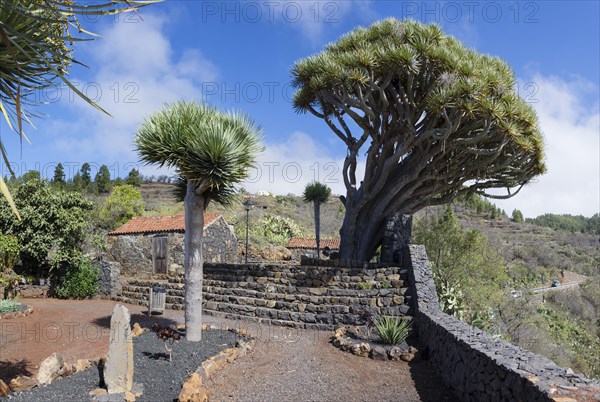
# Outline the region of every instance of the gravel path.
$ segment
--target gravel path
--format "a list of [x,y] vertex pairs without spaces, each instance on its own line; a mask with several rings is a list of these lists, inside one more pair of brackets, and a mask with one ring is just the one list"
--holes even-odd
[[210,399],[214,401],[336,401],[411,401],[452,402],[457,399],[441,382],[440,378],[429,368],[426,361],[416,363],[377,361],[343,352],[329,344],[330,332],[286,329],[282,327],[271,327],[237,323],[242,328],[247,328],[250,334],[258,338],[251,353],[225,368],[206,382],[210,392]]
[[[248,330],[249,334],[257,339],[254,348],[250,354],[227,366],[205,384],[210,388],[212,400],[269,401],[338,401],[452,401],[456,400],[424,361],[410,365],[403,362],[380,362],[339,351],[327,342],[331,332],[293,330],[288,328],[254,324],[247,321],[234,321],[205,316],[205,322]],[[53,352],[60,352],[69,363],[83,357],[91,359],[105,355],[108,349],[109,321],[115,302],[107,300],[68,301],[53,299],[31,299],[23,302],[34,307],[34,315],[0,323],[0,377],[7,382],[16,375],[35,375],[40,362]],[[50,387],[30,391],[21,401],[57,401],[90,400],[86,392],[97,387],[98,375],[97,369],[92,369],[76,374],[86,391],[85,395],[67,390],[70,378],[57,382]],[[132,314],[132,322],[138,322],[146,328],[159,321],[163,326],[183,323],[183,311],[166,310],[163,316],[146,317],[143,313],[144,307],[127,305]],[[170,381],[169,373],[161,371],[162,360],[147,359],[151,367],[157,370],[146,379],[144,398],[149,398],[155,387],[162,392]],[[55,328],[63,328],[60,338],[49,329]],[[177,349],[181,344],[175,345],[174,362],[179,361]],[[165,346],[161,346],[151,353],[162,353]],[[155,402],[165,401],[160,393]],[[156,340],[154,334],[150,334],[149,342]],[[47,329],[43,331],[31,331],[36,328]],[[52,389],[57,391],[44,394]],[[198,361],[191,370],[198,366]]]
[[[169,362],[169,357],[162,340],[158,339],[154,333],[148,332],[134,339],[134,382],[142,383],[144,387],[143,395],[135,400],[142,402],[172,401],[177,398],[183,382],[191,372],[195,371],[201,362],[227,348],[235,345],[237,335],[230,332],[216,331],[203,331],[203,340],[199,343],[193,343],[182,340],[172,346],[172,363]],[[55,382],[51,385],[12,395],[9,399],[16,402],[83,401],[92,399],[87,393],[99,386],[99,375],[98,368],[94,366],[85,371]]]

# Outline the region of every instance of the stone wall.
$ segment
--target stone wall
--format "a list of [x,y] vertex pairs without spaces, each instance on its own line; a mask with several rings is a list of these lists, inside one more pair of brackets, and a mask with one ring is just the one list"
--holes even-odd
[[121,266],[118,262],[110,261],[105,254],[99,261],[95,261],[95,265],[97,266],[99,271],[98,290],[97,294],[103,296],[114,299],[121,290],[120,278]]
[[[121,276],[150,279],[155,277],[152,254],[152,238],[157,234],[140,234],[138,235],[124,235],[110,236],[108,242],[108,253],[110,260],[121,264]],[[237,240],[232,229],[220,216],[204,230],[203,247],[203,256],[205,261],[214,263],[231,262],[236,262],[239,258],[237,254]],[[184,254],[183,245],[184,233],[166,233],[168,252],[168,275],[172,276],[183,275]]]
[[548,359],[491,336],[484,332],[440,311],[439,302],[428,259],[424,247],[411,245],[405,248],[405,260],[408,264],[411,285],[414,290],[413,306],[420,340],[432,366],[436,368],[447,386],[453,389],[461,400],[470,401],[551,401],[555,398],[575,395],[579,391],[592,389],[592,395],[596,393],[600,394],[600,389],[593,391],[593,382],[579,375],[574,374],[571,369],[561,368]]
[[[242,318],[253,321],[300,328],[312,328],[331,330],[340,325],[361,325],[359,314],[365,310],[378,314],[411,315],[411,296],[407,287],[408,271],[399,268],[389,267],[365,269],[358,268],[301,266],[217,264],[204,264],[204,311],[209,314],[231,318]],[[125,302],[147,306],[149,287],[157,285],[167,287],[166,308],[184,309],[184,286],[182,277],[171,277],[162,281],[137,279],[128,279],[115,299]]]

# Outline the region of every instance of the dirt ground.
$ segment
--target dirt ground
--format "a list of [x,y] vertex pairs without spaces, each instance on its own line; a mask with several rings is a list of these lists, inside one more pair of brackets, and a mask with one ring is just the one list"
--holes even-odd
[[[425,362],[410,364],[403,362],[383,362],[355,356],[338,350],[328,343],[329,332],[300,330],[254,324],[244,321],[229,321],[207,316],[204,322],[224,326],[243,328],[256,339],[252,352],[235,363],[227,366],[207,383],[212,400],[267,401],[273,400],[306,401],[343,400],[347,401],[388,400],[417,401],[451,401],[455,399]],[[19,375],[35,375],[42,360],[54,352],[60,352],[69,363],[81,358],[90,359],[99,358],[107,353],[108,347],[110,316],[116,302],[105,300],[70,301],[51,299],[29,299],[22,302],[35,308],[30,316],[0,322],[0,378],[7,382]],[[183,311],[166,310],[164,315],[149,317],[143,314],[144,307],[127,305],[132,315],[132,320],[147,328],[157,321],[163,325],[183,323]]]
[[[7,383],[13,378],[19,375],[31,376],[36,374],[42,361],[54,352],[59,352],[67,362],[74,362],[78,359],[94,359],[104,356],[108,350],[110,319],[115,302],[108,300],[89,300],[23,299],[21,303],[34,307],[34,311],[30,316],[8,320],[0,320],[0,378]],[[167,317],[173,316],[173,322],[183,323],[182,314],[170,310],[163,316],[149,318],[142,313],[143,307],[127,305],[132,315],[132,321],[147,325],[149,320],[171,322]]]

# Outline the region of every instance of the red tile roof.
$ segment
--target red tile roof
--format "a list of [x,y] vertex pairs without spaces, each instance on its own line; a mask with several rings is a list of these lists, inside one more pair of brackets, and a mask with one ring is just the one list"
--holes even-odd
[[[291,238],[287,245],[287,248],[292,249],[316,249],[316,239],[300,238]],[[340,239],[320,239],[320,245],[321,249],[328,247],[332,250],[339,250],[340,246]]]
[[[150,216],[144,217],[142,216],[134,217],[129,221],[119,228],[109,233],[109,235],[141,234],[148,233],[181,232],[182,234],[185,230],[184,219],[184,214],[176,214],[178,215],[162,216]],[[219,213],[204,213],[204,229],[221,216]]]

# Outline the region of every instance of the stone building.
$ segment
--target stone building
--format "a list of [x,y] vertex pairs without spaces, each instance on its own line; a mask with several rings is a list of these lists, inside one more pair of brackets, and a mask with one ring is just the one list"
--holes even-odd
[[[317,247],[316,246],[316,239],[312,238],[291,238],[286,247],[291,251],[293,260],[297,260],[299,261],[302,255],[316,258]],[[321,257],[324,257],[323,251],[326,250],[329,252],[339,252],[340,244],[340,239],[321,239],[320,241]]]
[[[128,277],[149,278],[170,275],[182,275],[184,271],[184,256],[183,241],[185,229],[183,214],[169,216],[135,217],[113,232],[109,233],[108,248],[108,256],[110,260],[120,264],[120,275]],[[237,241],[233,229],[224,219],[221,215],[213,213],[204,215],[203,257],[205,262],[220,263],[230,263],[238,261],[237,248]]]

